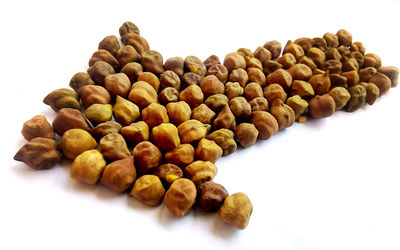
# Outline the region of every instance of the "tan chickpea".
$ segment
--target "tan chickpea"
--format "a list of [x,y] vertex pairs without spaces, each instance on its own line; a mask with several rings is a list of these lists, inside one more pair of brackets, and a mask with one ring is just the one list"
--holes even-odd
[[195,184],[191,180],[184,178],[180,178],[173,182],[168,190],[165,195],[164,201],[166,206],[175,216],[175,217],[180,218],[189,213],[196,200],[197,193]]
[[146,205],[151,206],[156,206],[160,204],[164,198],[165,190],[158,176],[152,175],[143,175],[135,181],[134,187],[129,194],[137,199]]
[[151,128],[156,126],[162,123],[168,123],[169,119],[166,108],[162,105],[156,103],[152,103],[147,107],[142,110],[142,120]]
[[177,127],[174,125],[170,123],[163,123],[155,127],[153,127],[151,135],[152,140],[157,147],[162,151],[167,151],[172,150],[179,146],[180,142],[180,140]]
[[255,144],[256,141],[259,133],[257,129],[253,124],[249,123],[241,123],[237,128],[235,131],[235,138],[239,143],[242,147],[249,147]]
[[185,167],[190,164],[194,161],[194,157],[195,151],[192,145],[190,144],[181,144],[174,149],[170,151],[165,153],[165,158],[166,162],[174,164],[183,169]]
[[192,112],[189,105],[185,102],[184,101],[180,101],[178,102],[172,102],[167,104],[166,107],[167,112],[170,120],[173,124],[178,125],[190,119]]
[[196,159],[204,161],[209,161],[215,164],[218,159],[222,156],[223,151],[219,145],[214,142],[214,141],[203,138],[204,139],[201,139],[197,146],[196,151]]

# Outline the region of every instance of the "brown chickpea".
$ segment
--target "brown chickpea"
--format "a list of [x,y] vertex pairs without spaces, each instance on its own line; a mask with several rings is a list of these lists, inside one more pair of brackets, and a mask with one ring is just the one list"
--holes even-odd
[[147,123],[147,125],[151,128],[156,126],[162,123],[168,123],[169,119],[166,108],[162,105],[155,103],[153,103],[148,106],[142,110],[142,120]]
[[335,111],[335,102],[333,98],[328,94],[325,94],[321,96],[318,95],[311,99],[309,103],[309,112],[312,118],[317,119],[325,118],[331,116]]
[[258,136],[259,139],[266,140],[278,132],[279,128],[278,122],[277,121],[274,116],[269,113],[265,111],[253,111],[251,117],[251,122],[257,129],[259,133]]
[[200,87],[196,85],[190,85],[182,91],[181,92],[179,95],[179,97],[181,101],[185,101],[187,103],[192,107],[190,108],[194,108],[198,106],[202,103],[204,99],[204,95]]
[[272,104],[275,100],[279,99],[283,101],[284,102],[286,101],[287,95],[281,85],[274,83],[272,84],[271,84],[264,89],[264,96],[268,101],[268,103]]
[[195,154],[194,147],[190,144],[181,144],[174,149],[170,151],[165,153],[165,158],[166,162],[174,164],[183,169],[194,161],[194,152]]
[[258,137],[259,133],[257,129],[253,124],[249,123],[241,123],[239,125],[235,131],[235,140],[238,141],[241,146],[246,148],[251,146],[254,145]]
[[200,87],[205,97],[216,94],[224,94],[225,90],[225,87],[223,83],[214,75],[209,75],[205,77],[204,77],[200,84]]
[[170,120],[173,124],[178,125],[190,119],[192,112],[189,105],[185,102],[184,101],[180,101],[178,102],[172,102],[167,104],[166,107],[167,112]]
[[205,124],[211,124],[212,119],[216,116],[215,112],[209,108],[206,104],[202,103],[202,104],[193,109],[192,113],[192,119],[198,120],[199,121]]
[[252,82],[250,83],[248,83],[244,89],[244,97],[245,97],[247,101],[251,101],[253,99],[257,97],[264,97],[263,90],[259,83]]
[[161,161],[162,157],[162,153],[161,152],[155,145],[150,142],[146,141],[145,141],[138,143],[135,147],[132,152],[132,154],[134,157],[134,162],[136,169],[140,176],[141,175],[147,173],[154,168],[158,166]]
[[249,101],[249,103],[251,107],[251,111],[268,111],[269,106],[268,103],[267,99],[263,97],[257,97]]
[[228,80],[231,82],[239,82],[239,84],[243,87],[245,86],[249,79],[249,78],[247,73],[248,72],[241,68],[237,69],[235,69],[230,72]]

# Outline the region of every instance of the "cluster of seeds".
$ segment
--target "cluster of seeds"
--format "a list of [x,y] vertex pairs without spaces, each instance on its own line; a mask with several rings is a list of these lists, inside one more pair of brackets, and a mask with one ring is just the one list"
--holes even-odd
[[187,214],[195,204],[201,209],[208,212],[219,212],[219,219],[240,229],[246,228],[253,208],[249,198],[243,193],[229,194],[223,186],[212,181],[218,170],[215,164],[219,158],[234,153],[238,146],[249,147],[256,143],[257,139],[266,140],[281,130],[293,125],[295,121],[305,122],[308,117],[318,119],[330,116],[337,110],[355,111],[367,103],[372,106],[376,99],[397,85],[399,70],[392,66],[382,66],[381,59],[376,54],[368,53],[362,43],[352,41],[352,34],[342,29],[335,34],[327,33],[321,38],[302,38],[287,42],[283,49],[279,41],[270,41],[252,51],[243,47],[225,56],[222,63],[215,54],[202,61],[194,56],[169,58],[165,61],[160,53],[150,49],[148,42],[142,37],[136,25],[126,21],[119,29],[120,40],[115,36],[107,36],[99,43],[98,50],[90,57],[88,71],[75,74],[70,81],[70,89],[58,89],[48,94],[43,101],[58,113],[51,126],[44,116],[38,115],[24,123],[22,134],[28,142],[18,151],[14,158],[35,169],[49,169],[59,162],[61,152],[64,157],[73,160],[70,172],[72,178],[83,183],[94,184],[99,182],[118,193],[126,192],[146,205],[157,206],[163,201],[168,209],[178,218]]

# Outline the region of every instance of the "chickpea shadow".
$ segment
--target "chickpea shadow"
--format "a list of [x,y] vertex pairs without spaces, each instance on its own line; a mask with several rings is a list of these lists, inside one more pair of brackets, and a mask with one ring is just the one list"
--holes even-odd
[[178,220],[168,209],[165,205],[164,202],[159,209],[158,213],[157,218],[159,222],[162,226],[171,226],[175,223],[179,222],[179,218]]
[[223,239],[228,240],[234,237],[238,234],[238,229],[234,228],[234,227],[223,222],[218,219],[216,219],[213,224],[212,233],[216,236]]
[[126,202],[129,208],[136,210],[145,211],[150,211],[152,209],[156,209],[160,207],[150,207],[142,203],[136,199],[126,194]]

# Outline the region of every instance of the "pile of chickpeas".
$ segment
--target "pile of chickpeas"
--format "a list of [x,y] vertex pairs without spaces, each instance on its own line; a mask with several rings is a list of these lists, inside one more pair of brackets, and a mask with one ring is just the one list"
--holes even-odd
[[283,49],[278,41],[270,41],[252,51],[244,47],[225,56],[223,62],[214,54],[202,61],[195,56],[169,58],[165,61],[159,52],[151,49],[136,25],[126,21],[119,29],[120,39],[113,35],[104,38],[90,59],[88,71],[76,73],[70,81],[70,88],[57,89],[43,99],[57,114],[51,125],[43,115],[37,115],[23,124],[22,134],[27,141],[13,158],[34,169],[48,169],[56,165],[62,157],[72,160],[70,176],[77,181],[93,185],[99,183],[118,193],[127,193],[147,206],[157,206],[164,202],[169,211],[178,218],[185,216],[195,205],[205,212],[218,212],[218,218],[239,229],[247,228],[253,208],[248,196],[243,193],[230,194],[221,184],[212,181],[217,173],[216,161],[221,157],[232,154],[238,146],[246,148],[255,144],[257,139],[267,140],[276,133],[293,125],[295,121],[303,123],[310,118],[319,119],[331,116],[335,111],[342,110],[353,112],[366,104],[372,105],[378,97],[385,94],[398,83],[399,68],[392,66],[383,66],[379,55],[368,53],[361,42],[353,42],[351,33],[342,29],[335,34],[327,33],[321,38],[302,38],[287,42]]

